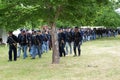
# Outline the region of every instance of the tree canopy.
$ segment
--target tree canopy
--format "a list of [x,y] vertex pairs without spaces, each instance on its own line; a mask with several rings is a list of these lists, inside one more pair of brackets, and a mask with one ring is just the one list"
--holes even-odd
[[[26,26],[28,23],[33,26],[31,27],[36,27],[41,24],[44,23],[48,24],[55,22],[59,24],[61,23],[64,25],[73,25],[84,26],[88,25],[92,26],[96,25],[97,26],[103,25],[101,26],[118,26],[119,21],[118,16],[113,10],[112,8],[107,8],[111,6],[109,0],[1,0],[0,3],[0,24],[2,27],[6,27],[8,29],[13,29],[18,28],[24,26]],[[115,22],[112,25],[112,21],[117,21]],[[111,18],[111,21],[107,20],[107,19]],[[108,14],[109,12],[109,16]]]

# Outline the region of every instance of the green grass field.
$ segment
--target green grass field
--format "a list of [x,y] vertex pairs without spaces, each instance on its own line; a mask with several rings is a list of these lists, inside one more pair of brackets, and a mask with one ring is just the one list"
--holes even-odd
[[52,56],[52,51],[49,51],[49,53],[45,53],[43,54],[41,59],[38,58],[38,55],[35,60],[33,60],[29,57],[26,59],[22,59],[22,55],[17,61],[9,62],[8,61],[8,48],[6,47],[0,47],[0,80],[120,80],[120,36],[115,37],[117,38],[107,38],[99,39],[94,41],[90,41],[83,43],[82,48],[81,46],[82,51],[82,55],[79,57],[74,57],[71,55],[64,57],[60,58],[60,64],[51,64],[52,59],[51,54]]

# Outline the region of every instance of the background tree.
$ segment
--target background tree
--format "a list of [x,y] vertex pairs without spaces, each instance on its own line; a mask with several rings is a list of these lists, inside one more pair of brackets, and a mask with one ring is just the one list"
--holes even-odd
[[115,11],[116,8],[115,7],[116,5],[114,4],[118,4],[118,1],[112,0],[110,0],[112,1],[108,4],[104,6],[98,7],[98,11],[96,11],[96,18],[94,20],[94,26],[98,26],[98,25],[107,27],[108,28],[115,28],[119,26],[120,26],[120,15],[117,13]]
[[120,15],[113,10],[108,8],[104,8],[106,9],[102,10],[102,14],[98,17],[96,19],[94,24],[97,25],[106,26],[104,27],[111,28],[115,28],[119,26],[120,26]]

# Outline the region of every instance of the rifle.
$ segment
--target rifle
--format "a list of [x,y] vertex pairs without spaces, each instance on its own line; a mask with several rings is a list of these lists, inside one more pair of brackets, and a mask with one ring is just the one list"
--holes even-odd
[[[17,42],[11,37],[9,37],[9,39],[13,46],[14,45],[17,49]],[[11,40],[12,40],[12,41],[11,42]]]
[[38,36],[36,36],[36,42],[40,47],[41,44],[38,38]]

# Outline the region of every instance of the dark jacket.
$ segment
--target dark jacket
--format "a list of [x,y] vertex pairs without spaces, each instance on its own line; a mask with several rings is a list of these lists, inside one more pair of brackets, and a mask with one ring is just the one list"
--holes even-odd
[[80,44],[78,43],[82,41],[82,37],[80,32],[74,32],[74,43],[78,44]]
[[10,45],[14,45],[14,43],[18,43],[18,38],[14,35],[10,36],[7,38],[7,43]]

